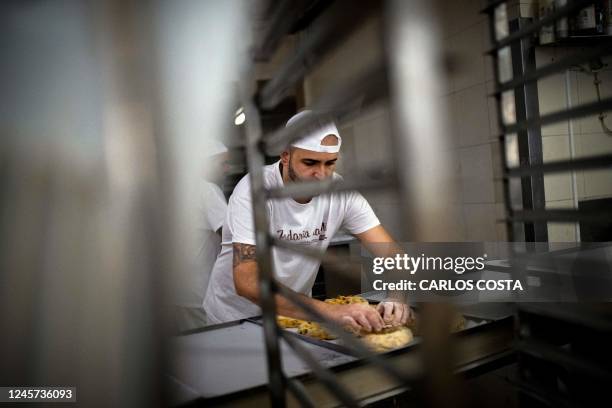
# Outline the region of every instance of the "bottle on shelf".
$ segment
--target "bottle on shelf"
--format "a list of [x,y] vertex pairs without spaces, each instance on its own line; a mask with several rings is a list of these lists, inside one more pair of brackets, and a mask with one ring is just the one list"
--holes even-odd
[[607,28],[606,8],[604,3],[608,3],[608,0],[604,1],[599,0],[594,2],[595,3],[580,10],[571,20],[571,36],[593,36],[606,34]]
[[[540,29],[539,36],[539,42],[541,45],[553,43],[555,42],[555,28],[554,24],[544,26]],[[539,0],[538,7],[539,19],[542,19],[553,13],[555,8],[555,0]]]
[[[563,17],[556,22],[555,31],[556,38],[561,39],[569,37],[569,22],[567,17]],[[557,10],[567,5],[567,0],[555,0],[554,5],[555,9]]]
[[612,0],[606,0],[604,4],[604,13],[606,28],[605,32],[607,36],[608,35],[612,36]]

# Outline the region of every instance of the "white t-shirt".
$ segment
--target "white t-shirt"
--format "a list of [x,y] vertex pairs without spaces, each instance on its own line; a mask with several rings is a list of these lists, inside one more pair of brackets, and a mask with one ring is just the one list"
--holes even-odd
[[[287,240],[294,244],[306,245],[315,248],[325,249],[334,235],[341,227],[353,234],[361,233],[381,224],[368,203],[359,192],[341,192],[313,197],[309,203],[301,204],[290,198],[267,201],[267,208],[271,234],[276,238]],[[252,204],[249,176],[248,174],[237,185],[229,200],[228,209],[223,227],[221,252],[214,266],[209,285],[203,304],[210,323],[220,323],[261,314],[259,306],[236,293],[233,278],[233,243],[241,243],[255,245]],[[272,253],[276,279],[283,284],[295,291],[310,296],[320,261],[301,256],[290,250],[274,247]],[[271,188],[284,186],[280,170],[280,162],[264,167],[264,187]],[[334,173],[334,178],[341,177]]]
[[186,283],[179,300],[181,306],[198,308],[202,307],[202,304],[208,284],[209,278],[217,257],[220,251],[221,238],[217,232],[223,225],[227,209],[227,203],[221,190],[216,184],[205,181],[201,186],[201,191],[199,192],[197,212],[198,228],[197,234],[198,246],[194,262],[191,268],[191,275]]

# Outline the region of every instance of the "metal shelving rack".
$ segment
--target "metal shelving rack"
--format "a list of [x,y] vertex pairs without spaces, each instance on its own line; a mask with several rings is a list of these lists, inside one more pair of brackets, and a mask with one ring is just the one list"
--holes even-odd
[[[413,382],[422,374],[399,369],[380,356],[373,353],[334,323],[325,319],[274,280],[271,250],[274,245],[280,245],[303,255],[323,259],[326,255],[313,251],[307,251],[277,240],[268,234],[266,203],[271,198],[292,197],[350,190],[396,188],[403,199],[404,223],[413,232],[411,239],[418,240],[441,239],[452,224],[445,207],[432,204],[431,195],[443,196],[448,193],[446,181],[449,171],[442,160],[428,168],[421,165],[415,168],[402,163],[412,157],[416,163],[437,149],[444,149],[447,137],[434,112],[437,102],[435,88],[442,73],[426,67],[436,66],[439,44],[434,16],[427,1],[365,1],[356,6],[353,2],[341,0],[333,2],[310,2],[272,1],[262,8],[262,17],[266,28],[260,31],[253,54],[253,61],[268,60],[278,45],[281,37],[290,31],[292,26],[308,26],[308,35],[291,57],[282,64],[273,78],[257,93],[252,73],[245,73],[242,88],[242,101],[247,118],[247,158],[252,190],[261,304],[266,345],[271,404],[283,407],[286,403],[285,389],[289,390],[303,406],[314,406],[300,383],[283,375],[279,339],[284,339],[306,362],[320,381],[346,406],[358,406],[359,402],[292,337],[280,330],[276,323],[274,294],[280,294],[296,304],[340,338],[363,358],[375,365],[401,385]],[[322,111],[340,123],[356,115],[353,101],[362,97],[361,109],[383,100],[391,100],[393,125],[392,140],[394,151],[393,173],[381,181],[368,182],[358,175],[340,183],[328,181],[303,183],[272,190],[264,189],[262,172],[265,154],[277,155],[317,118],[306,119],[289,128],[281,128],[270,134],[261,133],[260,110],[274,108],[289,90],[297,84],[330,52],[361,24],[368,15],[379,12],[383,14],[388,31],[382,45],[386,53],[385,61],[364,71],[359,75],[336,85],[311,106],[314,111]],[[445,354],[425,348],[425,360],[443,368]],[[419,60],[418,69],[406,72],[406,61]],[[416,143],[413,139],[424,129],[428,129],[427,136]],[[415,110],[414,98],[418,98],[419,109],[425,107],[430,115],[422,115],[422,110]],[[431,36],[435,39],[429,44],[412,40]]]
[[[498,103],[498,121],[501,129],[500,144],[504,168],[504,188],[508,228],[511,241],[547,242],[547,222],[609,221],[612,217],[612,209],[601,211],[587,211],[579,209],[545,209],[544,202],[543,175],[551,173],[565,173],[578,170],[611,168],[612,154],[542,163],[541,126],[600,113],[612,110],[612,97],[543,115],[538,112],[537,81],[593,59],[612,55],[612,42],[595,42],[592,47],[579,49],[556,62],[536,68],[534,51],[539,30],[575,13],[594,1],[570,1],[546,17],[535,21],[524,18],[508,21],[507,13],[510,1],[494,0],[483,11],[489,15],[490,33],[493,46],[488,52],[494,59],[495,96]],[[609,344],[612,332],[609,303],[597,305],[579,303],[567,305],[546,303],[532,304],[519,303],[517,310],[516,348],[518,352],[519,366],[517,377],[511,380],[524,398],[553,406],[579,406],[592,404],[606,392],[606,385],[612,380],[612,361],[605,357],[610,353],[603,344]],[[524,271],[521,260],[529,249],[528,245],[514,251],[511,261],[519,272]]]
[[[586,116],[612,109],[612,97],[540,116],[538,105],[537,81],[593,59],[612,54],[612,44],[599,45],[591,49],[568,56],[559,61],[539,68],[535,68],[535,36],[541,28],[550,25],[594,2],[581,0],[571,1],[545,18],[535,21],[525,18],[508,21],[507,12],[507,1],[491,1],[483,11],[489,15],[490,30],[493,46],[487,53],[493,57],[494,62],[495,96],[498,102],[498,120],[501,130],[500,145],[504,166],[504,190],[510,241],[547,242],[546,222],[578,222],[586,219],[596,221],[610,219],[610,211],[597,213],[574,210],[545,210],[543,175],[547,174],[589,169],[608,168],[612,163],[612,155],[608,154],[578,159],[542,163],[541,126]],[[508,158],[513,156],[508,150],[508,146],[516,140],[518,162],[509,163]]]

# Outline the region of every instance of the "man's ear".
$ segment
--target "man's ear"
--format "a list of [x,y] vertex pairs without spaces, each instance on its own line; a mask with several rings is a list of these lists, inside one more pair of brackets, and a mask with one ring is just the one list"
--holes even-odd
[[289,165],[289,161],[290,155],[288,150],[286,150],[281,153],[281,162],[284,167],[286,167]]

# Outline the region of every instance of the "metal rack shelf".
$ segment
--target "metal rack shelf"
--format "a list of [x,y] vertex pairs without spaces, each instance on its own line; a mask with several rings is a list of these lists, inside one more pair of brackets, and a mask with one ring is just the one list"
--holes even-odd
[[[515,241],[548,242],[547,225],[551,222],[602,222],[611,220],[612,209],[549,209],[545,207],[543,177],[545,173],[565,173],[578,170],[597,169],[611,170],[609,155],[592,155],[570,160],[543,163],[541,132],[542,126],[612,110],[612,102],[609,98],[542,115],[539,111],[537,81],[561,73],[575,65],[612,54],[609,38],[568,39],[544,46],[580,46],[568,48],[568,55],[556,62],[536,68],[534,34],[543,27],[550,25],[594,2],[591,1],[570,1],[545,18],[534,21],[522,17],[508,22],[506,11],[508,2],[491,1],[485,11],[488,15],[493,46],[489,52],[494,61],[495,94],[498,104],[498,121],[503,133],[500,139],[501,152],[504,159],[503,178],[508,226]],[[582,304],[518,304],[517,316],[516,346],[519,364],[518,379],[511,381],[524,395],[540,403],[573,406],[592,403],[596,395],[603,396],[606,391],[598,385],[608,383],[612,377],[612,361],[596,357],[609,354],[606,349],[610,339],[609,304],[594,307]],[[518,167],[512,167],[507,163],[506,142],[507,137],[518,137]],[[516,111],[516,118],[505,117],[503,105],[510,103]],[[586,343],[591,343],[590,353],[579,353],[571,348],[583,348]],[[500,78],[498,67],[512,73],[512,78]],[[510,260],[511,264],[522,256],[517,252]],[[522,202],[522,208],[513,207],[511,203]],[[510,179],[521,181],[511,185]],[[501,38],[497,33],[509,33]]]

